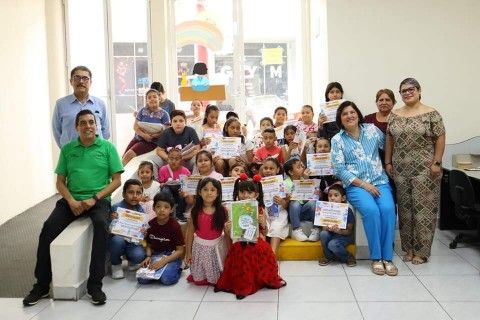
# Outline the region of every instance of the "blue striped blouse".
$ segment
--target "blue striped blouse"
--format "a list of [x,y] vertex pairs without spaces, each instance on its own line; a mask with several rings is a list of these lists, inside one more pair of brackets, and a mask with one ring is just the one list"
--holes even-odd
[[335,175],[342,181],[344,186],[348,187],[356,177],[366,182],[376,185],[384,184],[388,183],[388,177],[383,169],[378,150],[379,148],[383,149],[385,141],[385,136],[377,127],[372,124],[360,124],[360,133],[358,141],[351,136],[343,129],[331,139],[332,151],[332,159]]

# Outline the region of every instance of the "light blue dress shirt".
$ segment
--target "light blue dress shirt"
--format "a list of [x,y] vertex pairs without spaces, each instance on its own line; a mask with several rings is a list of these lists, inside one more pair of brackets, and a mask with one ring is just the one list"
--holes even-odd
[[356,177],[373,185],[379,185],[388,183],[388,178],[383,168],[379,155],[379,148],[384,149],[385,136],[374,124],[360,124],[360,133],[358,141],[351,136],[343,129],[331,139],[332,151],[331,149],[332,161],[335,175],[342,181],[344,186],[348,187]]
[[64,97],[57,100],[52,119],[52,125],[53,133],[56,143],[60,148],[72,140],[77,138],[78,136],[75,125],[75,120],[76,116],[81,110],[88,109],[92,111],[96,118],[97,134],[105,139],[109,139],[110,135],[108,119],[105,103],[100,99],[93,96],[89,96],[85,104],[80,103],[73,94]]

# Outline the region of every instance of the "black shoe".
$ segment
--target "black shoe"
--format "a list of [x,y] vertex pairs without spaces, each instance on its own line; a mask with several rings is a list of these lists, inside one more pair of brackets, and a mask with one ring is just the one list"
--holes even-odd
[[89,289],[87,292],[87,293],[91,298],[91,303],[95,305],[102,305],[106,303],[106,296],[104,292],[99,288],[97,289],[98,288],[94,289]]
[[49,297],[49,293],[50,289],[49,287],[45,287],[37,284],[35,284],[33,288],[30,292],[23,300],[23,305],[26,306],[32,306],[36,304],[40,299]]

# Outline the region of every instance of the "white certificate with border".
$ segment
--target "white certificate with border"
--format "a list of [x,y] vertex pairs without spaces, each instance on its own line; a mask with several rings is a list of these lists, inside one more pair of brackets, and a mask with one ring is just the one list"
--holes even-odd
[[147,214],[119,207],[116,211],[118,218],[111,221],[110,229],[112,234],[120,235],[133,240],[143,240],[144,236],[142,229],[145,225],[147,218]]
[[265,177],[261,179],[262,188],[264,195],[264,201],[267,202],[273,202],[273,197],[276,196],[285,197],[285,189],[284,180],[282,175],[275,175],[277,176]]
[[346,229],[348,217],[349,204],[345,203],[340,203],[321,201],[317,201],[315,211],[314,225],[319,226],[338,225],[340,229]]
[[304,180],[293,180],[293,186],[291,192],[290,200],[300,200],[298,201],[307,200],[319,200],[319,179],[306,179]]
[[223,159],[228,159],[233,158],[240,155],[239,154],[239,153],[241,145],[241,138],[239,137],[222,137],[219,141],[218,149],[217,150],[217,154]]
[[311,172],[311,176],[316,176],[333,175],[333,170],[331,158],[331,153],[316,153],[314,154],[306,154],[307,162],[307,167]]
[[340,99],[341,100],[335,100],[323,103],[320,106],[320,112],[325,114],[326,118],[328,119],[324,122],[326,123],[331,122],[336,122],[336,116],[337,110],[339,106],[344,100]]
[[188,176],[184,175],[180,175],[180,183],[182,191],[189,194],[194,195],[196,194],[197,186],[200,180],[202,180],[204,177],[200,175],[194,175]]
[[221,179],[220,180],[222,188],[222,201],[233,201],[233,197],[234,185],[237,178],[233,177],[225,177]]

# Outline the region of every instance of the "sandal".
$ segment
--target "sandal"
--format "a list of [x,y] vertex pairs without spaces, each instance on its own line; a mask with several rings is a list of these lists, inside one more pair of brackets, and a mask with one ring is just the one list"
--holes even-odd
[[414,256],[412,259],[412,264],[417,265],[422,264],[426,262],[427,262],[427,258],[419,256]]
[[372,262],[372,272],[377,275],[383,275],[385,274],[385,270],[384,265],[381,260],[376,260]]
[[323,258],[320,258],[319,262],[318,262],[320,266],[325,266],[329,264],[332,260],[326,257],[321,257]]
[[402,259],[405,262],[411,262],[413,258],[413,252],[410,251],[404,255]]
[[398,275],[398,268],[394,265],[392,261],[383,261],[384,266],[385,270],[385,273],[389,276],[394,276]]

